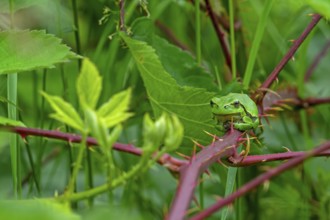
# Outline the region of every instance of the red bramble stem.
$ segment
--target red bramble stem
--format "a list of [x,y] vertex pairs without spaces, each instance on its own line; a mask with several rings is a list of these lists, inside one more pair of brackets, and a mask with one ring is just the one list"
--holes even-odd
[[322,16],[318,14],[313,14],[312,19],[310,23],[299,37],[297,40],[295,40],[291,48],[275,68],[273,71],[261,86],[260,88],[262,89],[269,88],[271,84],[275,81],[281,71],[289,60],[293,57],[295,53],[308,35],[313,29],[320,20],[321,20]]

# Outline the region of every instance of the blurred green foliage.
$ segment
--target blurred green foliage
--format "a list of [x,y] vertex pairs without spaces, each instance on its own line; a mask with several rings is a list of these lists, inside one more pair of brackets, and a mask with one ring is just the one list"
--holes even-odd
[[[89,1],[78,1],[74,8],[71,1],[35,0],[15,0],[14,26],[18,29],[43,30],[59,38],[76,53],[77,47],[73,31],[79,30],[81,56],[86,56],[96,65],[102,77],[102,92],[97,104],[105,103],[112,95],[128,88],[133,89],[129,110],[135,115],[124,122],[120,142],[142,146],[143,140],[142,125],[144,113],[148,113],[153,117],[161,115],[161,110],[156,108],[149,97],[166,95],[166,109],[175,112],[179,103],[169,103],[168,93],[174,86],[177,90],[171,94],[175,101],[182,100],[181,107],[187,119],[197,118],[214,132],[207,110],[208,97],[221,92],[218,88],[227,89],[236,84],[230,80],[230,74],[209,16],[203,11],[201,15],[202,65],[198,66],[195,61],[195,28],[194,5],[186,0],[173,0],[151,1],[125,1],[125,26],[131,41],[136,41],[142,45],[142,49],[151,48],[157,57],[151,61],[160,62],[161,66],[155,69],[167,72],[166,79],[173,84],[169,87],[147,87],[154,81],[144,79],[143,72],[132,55],[129,42],[124,42],[117,32],[120,14],[118,1],[105,0]],[[314,158],[295,170],[289,171],[246,196],[230,209],[228,219],[327,219],[330,214],[329,163],[325,158]],[[176,186],[176,180],[164,167],[156,166],[150,171],[107,194],[96,197],[94,207],[89,209],[87,203],[81,202],[75,211],[84,219],[102,219],[106,217],[140,219],[162,219],[169,208]],[[79,101],[76,91],[76,81],[81,67],[76,59],[50,69],[19,69],[28,71],[18,76],[18,107],[19,118],[26,126],[69,131],[64,125],[49,118],[50,108],[40,94],[41,90],[61,97],[77,109]],[[249,91],[254,91],[267,77],[291,46],[290,40],[296,39],[311,20],[310,14],[317,12],[329,17],[329,1],[289,0],[275,2],[270,12],[258,52]],[[262,148],[251,152],[268,153],[284,152],[288,149],[296,151],[311,149],[329,138],[330,122],[329,111],[330,106],[326,104],[306,109],[283,112],[268,120],[263,120]],[[314,97],[318,98],[330,96],[329,52],[325,54],[317,65],[308,81],[303,80],[307,70],[330,39],[330,29],[325,17],[301,46],[293,59],[288,63],[271,89],[276,91],[296,88],[301,98]],[[63,192],[70,173],[71,153],[75,154],[77,147],[73,144],[73,151],[69,152],[67,143],[29,136],[27,143],[21,141],[23,178],[32,170],[27,154],[27,145],[32,149],[35,177],[41,183],[39,192],[36,187],[32,176],[23,184],[23,197],[28,198],[52,196],[57,192]],[[237,68],[239,80],[243,78],[250,50],[265,3],[260,0],[234,1],[235,24],[239,27],[235,33]],[[215,202],[214,195],[225,195],[226,169],[216,163],[212,168],[213,174],[206,178],[203,186],[205,207]],[[0,194],[2,198],[12,198],[8,139],[5,133],[0,133],[0,145],[1,163]],[[282,162],[275,162],[240,169],[242,183],[252,179],[262,172]],[[97,151],[92,151],[94,185],[104,184],[104,166]],[[137,163],[138,158],[129,154],[114,152],[115,163],[122,171],[127,171]],[[6,75],[0,74],[0,116],[7,116],[6,85]],[[7,30],[10,26],[9,7],[5,0],[0,2],[0,29]],[[227,1],[212,0],[213,10],[224,19],[224,24],[229,24]],[[204,133],[205,128],[196,124],[187,126],[193,134]],[[77,183],[78,192],[85,189],[84,174],[80,172]],[[74,9],[78,15],[79,28],[74,26],[73,17]],[[185,142],[186,154],[193,151],[193,144]],[[203,109],[186,104],[204,103]],[[6,210],[10,205],[2,201],[0,209]],[[201,100],[194,97],[196,91],[203,93]],[[29,211],[36,209],[34,202],[28,201],[33,207]],[[208,140],[195,138],[207,145]],[[42,212],[52,205],[43,205]],[[211,220],[220,217],[218,212]],[[45,44],[43,50],[50,52]],[[195,139],[194,135],[187,137]]]

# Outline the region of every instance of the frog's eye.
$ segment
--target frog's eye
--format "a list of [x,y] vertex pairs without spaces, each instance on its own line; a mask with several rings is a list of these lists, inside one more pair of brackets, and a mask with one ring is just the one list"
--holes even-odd
[[210,104],[210,106],[213,107],[216,105],[211,99]]
[[233,103],[233,104],[235,108],[239,108],[240,106],[240,102],[237,100],[236,99]]

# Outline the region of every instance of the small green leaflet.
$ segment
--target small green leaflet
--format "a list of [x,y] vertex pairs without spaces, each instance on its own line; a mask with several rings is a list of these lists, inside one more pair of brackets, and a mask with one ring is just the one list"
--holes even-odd
[[105,103],[101,106],[97,112],[99,116],[103,118],[107,127],[111,127],[124,121],[133,115],[133,113],[127,112],[128,109],[131,96],[131,88],[126,90],[118,93],[114,95]]
[[82,132],[86,132],[87,130],[92,131],[99,136],[98,130],[99,131],[107,129],[119,124],[132,116],[132,113],[126,112],[128,111],[131,95],[131,88],[114,95],[96,111],[95,109],[102,89],[102,79],[96,67],[92,62],[85,58],[83,62],[82,69],[78,78],[76,86],[81,108],[84,113],[84,117],[81,117],[71,104],[65,101],[60,97],[48,95],[44,91],[42,94],[50,104],[53,109],[54,109],[55,113],[50,115],[55,119],[64,123]]
[[89,59],[85,58],[83,62],[82,68],[77,81],[77,93],[82,107],[88,107],[94,110],[98,101],[102,88],[102,79],[96,67]]
[[7,118],[0,116],[0,125],[11,126],[16,126],[27,127],[20,121],[18,121]]
[[72,127],[80,131],[84,131],[84,124],[78,113],[76,111],[71,104],[65,101],[60,97],[54,96],[49,95],[44,92],[40,92],[50,104],[53,109],[54,109],[55,113],[51,114],[51,117]]

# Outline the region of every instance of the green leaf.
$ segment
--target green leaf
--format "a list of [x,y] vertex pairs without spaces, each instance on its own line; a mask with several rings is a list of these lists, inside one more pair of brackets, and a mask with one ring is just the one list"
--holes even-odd
[[156,117],[159,117],[163,111],[177,115],[184,126],[185,138],[183,145],[191,147],[192,143],[191,138],[203,144],[209,144],[212,138],[203,131],[206,131],[215,134],[217,133],[214,127],[211,113],[209,103],[215,93],[209,92],[204,89],[184,86],[179,86],[175,80],[166,72],[153,48],[144,42],[132,39],[121,33],[120,35],[127,45],[132,55],[141,74],[152,106]]
[[[38,4],[43,3],[46,1],[44,0],[12,0],[13,4],[13,8],[14,12],[18,10],[26,8],[37,5]],[[9,13],[10,13],[10,1],[0,1],[0,12]]]
[[84,106],[87,106],[91,108],[91,109],[95,109],[98,100],[101,92],[102,86],[102,79],[96,67],[89,59],[85,58],[83,62],[82,68],[79,76],[77,80],[77,91],[81,106],[84,108]]
[[61,204],[44,200],[34,200],[29,200],[5,201],[0,201],[0,219],[21,220],[21,219],[28,220],[34,220],[38,219],[47,220],[79,220],[80,218],[79,216],[71,212],[69,208]]
[[65,101],[60,97],[56,96],[52,96],[45,93],[46,92],[41,92],[42,94],[45,98],[50,104],[53,109],[56,113],[52,114],[51,113],[51,117],[72,127],[80,131],[84,131],[84,125],[82,120],[79,115],[76,111],[71,104]]
[[132,113],[127,112],[129,106],[131,95],[131,88],[126,90],[118,93],[112,96],[109,101],[103,104],[98,111],[98,115],[103,118],[107,127],[109,128],[120,123],[133,115]]
[[0,125],[4,125],[8,126],[6,125],[13,126],[18,126],[27,127],[20,121],[18,121],[7,118],[0,116]]
[[145,41],[146,43],[154,48],[157,55],[164,68],[176,81],[180,86],[189,86],[193,87],[204,88],[210,91],[218,91],[218,87],[216,86],[215,81],[211,74],[197,64],[196,60],[188,52],[184,51],[178,47],[169,43],[168,41],[154,34],[154,23],[151,19],[145,18],[136,19],[132,26],[133,38],[137,40]]
[[71,49],[62,43],[61,45],[61,40],[52,35],[44,33],[46,31],[4,31],[0,33],[0,74],[19,72],[37,69],[38,68],[49,68],[54,67],[54,65],[58,63],[67,62],[69,58],[75,58],[79,57],[69,50]]
[[330,17],[330,4],[329,0],[307,0],[307,4],[311,6],[315,11],[323,16],[327,19],[329,19]]

